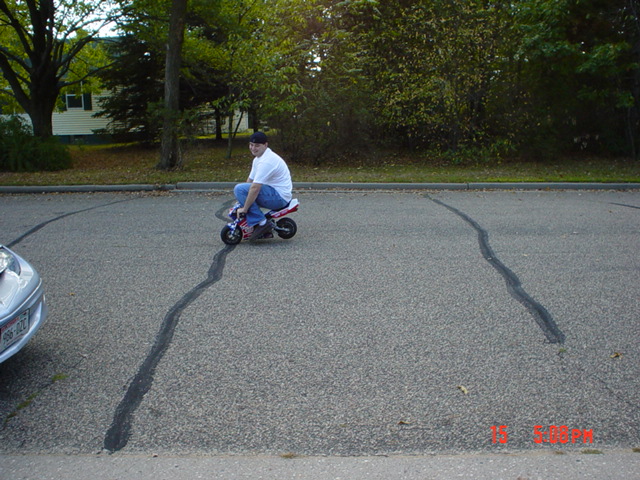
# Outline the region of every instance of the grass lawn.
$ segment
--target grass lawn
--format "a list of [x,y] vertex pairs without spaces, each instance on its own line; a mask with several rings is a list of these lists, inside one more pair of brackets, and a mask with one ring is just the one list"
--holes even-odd
[[[467,162],[463,163],[435,161],[419,155],[379,154],[346,162],[325,163],[317,165],[288,162],[295,182],[385,182],[447,183],[494,182],[640,182],[640,162],[622,159],[583,157],[572,157],[542,161],[506,160],[491,162]],[[205,142],[187,146],[183,168],[173,171],[162,171],[155,168],[159,158],[158,149],[131,145],[72,146],[73,168],[57,172],[16,173],[0,172],[0,185],[8,186],[31,185],[136,184],[169,184],[188,181],[208,182],[219,181],[245,181],[250,168],[251,158],[245,139],[234,145],[231,159],[226,158],[226,143]]]

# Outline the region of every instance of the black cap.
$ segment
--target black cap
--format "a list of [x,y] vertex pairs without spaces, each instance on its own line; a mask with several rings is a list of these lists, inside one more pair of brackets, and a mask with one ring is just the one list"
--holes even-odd
[[251,135],[250,140],[251,143],[262,144],[266,144],[268,141],[267,135],[262,132],[256,132]]

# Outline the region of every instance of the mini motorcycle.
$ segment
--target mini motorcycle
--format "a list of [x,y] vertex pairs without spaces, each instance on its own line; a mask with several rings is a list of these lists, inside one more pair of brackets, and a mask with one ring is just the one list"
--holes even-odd
[[[299,207],[299,200],[293,199],[287,206],[279,210],[271,210],[265,214],[267,221],[271,223],[271,231],[267,231],[260,239],[269,238],[273,238],[273,231],[281,238],[290,239],[297,233],[297,224],[290,218],[282,218],[287,215],[297,211]],[[236,214],[237,209],[241,207],[240,203],[236,203],[230,210],[228,214],[232,221],[223,227],[220,234],[222,241],[228,245],[235,245],[250,238],[253,232],[254,228],[248,225],[244,216],[238,218]]]

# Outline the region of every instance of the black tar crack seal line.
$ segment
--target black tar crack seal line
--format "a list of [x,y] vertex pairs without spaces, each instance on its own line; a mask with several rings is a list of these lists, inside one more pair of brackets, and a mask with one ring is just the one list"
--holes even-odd
[[509,292],[513,297],[526,307],[540,327],[547,339],[551,343],[564,343],[565,339],[565,335],[559,330],[553,319],[545,307],[532,298],[523,288],[520,281],[516,275],[498,259],[489,244],[488,237],[488,233],[476,222],[470,217],[459,210],[427,195],[430,200],[446,208],[460,217],[474,228],[477,233],[481,252],[484,258],[490,264],[501,274],[505,281]]
[[186,294],[173,306],[164,319],[154,344],[147,357],[132,380],[126,393],[116,410],[113,422],[106,435],[104,443],[104,449],[112,453],[120,450],[125,447],[128,442],[130,435],[132,415],[141,403],[144,396],[150,389],[152,385],[156,368],[169,346],[180,317],[183,311],[209,287],[221,279],[227,254],[231,252],[236,245],[225,247],[214,256],[213,262],[209,270],[207,279],[199,284]]
[[640,207],[636,206],[619,203],[611,202],[612,205],[621,206],[634,209],[640,209]]
[[[104,449],[111,453],[118,451],[125,447],[129,440],[132,423],[132,416],[140,405],[145,395],[150,389],[153,383],[156,367],[166,352],[172,340],[174,332],[183,311],[208,288],[221,279],[228,253],[234,250],[235,245],[225,247],[214,256],[207,278],[182,297],[170,310],[165,316],[154,344],[147,357],[140,367],[137,373],[131,382],[125,395],[116,409],[113,421],[105,437],[104,444]],[[216,218],[223,218],[221,212],[228,207],[226,203],[216,214]]]
[[47,221],[41,223],[32,228],[28,231],[16,239],[6,245],[11,248],[22,241],[29,236],[35,233],[49,224],[67,217],[70,216],[81,213],[104,207],[124,202],[131,201],[131,199],[126,199],[124,200],[120,200],[83,209],[67,213],[51,219]]

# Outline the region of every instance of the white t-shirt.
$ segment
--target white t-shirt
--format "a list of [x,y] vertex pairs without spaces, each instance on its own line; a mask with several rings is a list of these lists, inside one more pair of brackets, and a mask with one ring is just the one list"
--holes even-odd
[[281,196],[285,201],[290,202],[292,198],[292,182],[290,172],[284,160],[269,148],[267,148],[261,157],[255,157],[252,164],[252,168],[249,177],[253,182],[273,187]]

